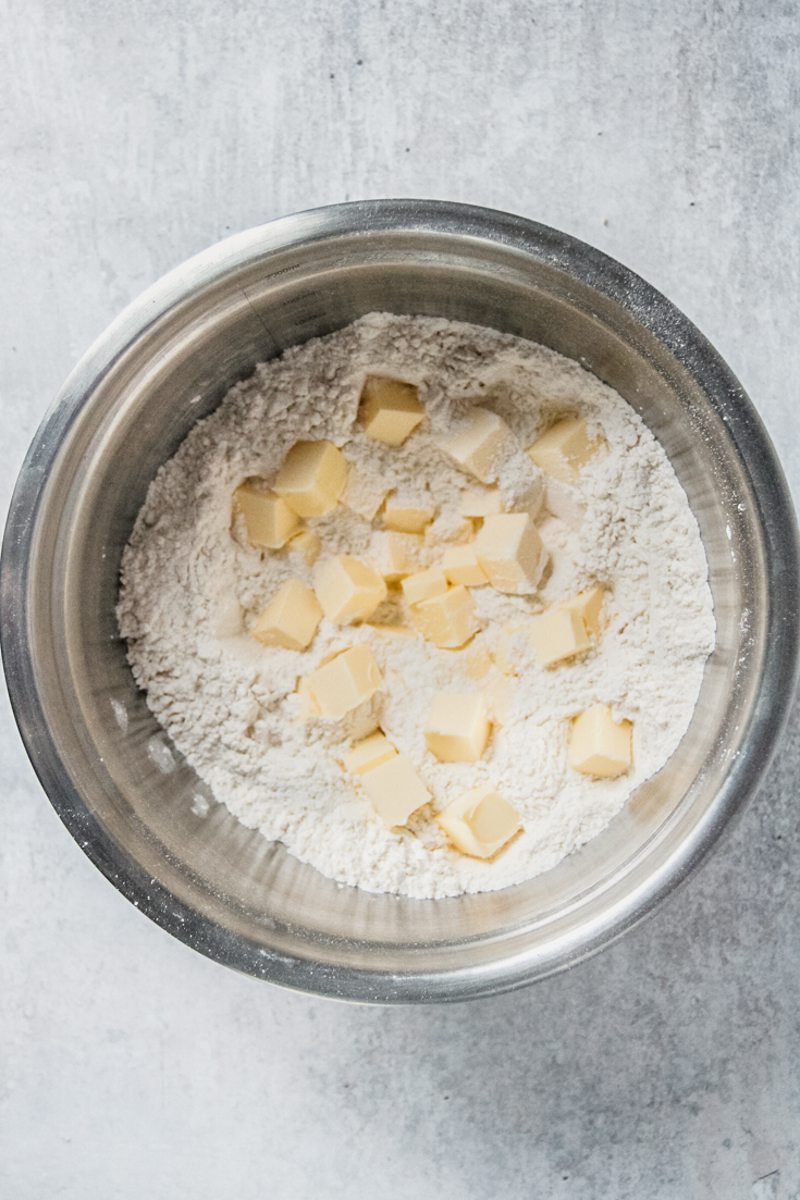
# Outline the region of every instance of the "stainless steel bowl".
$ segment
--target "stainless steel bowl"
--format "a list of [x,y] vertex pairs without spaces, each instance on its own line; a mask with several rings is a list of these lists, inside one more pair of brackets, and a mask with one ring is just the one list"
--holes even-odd
[[[781,470],[764,429],[736,379],[692,324],[658,293],[622,266],[571,237],[513,216],[452,204],[387,200],[337,206],[285,218],[224,241],[167,275],[122,314],[78,365],[34,440],[20,475],[8,522],[1,566],[3,652],[12,702],[28,752],[54,807],[83,850],[125,896],[171,933],[215,960],[277,983],[334,997],[383,1002],[456,1000],[509,989],[574,964],[632,927],[692,871],[752,793],[769,760],[794,688],[798,645],[798,543],[793,512]],[[237,823],[222,805],[196,815],[197,778],[182,760],[152,753],[157,728],[133,682],[113,619],[120,554],[151,478],[196,420],[214,409],[232,383],[289,345],[335,330],[370,310],[439,315],[483,324],[539,341],[579,361],[614,387],[639,411],[666,448],[698,519],[709,561],[719,635],[690,729],[676,754],[604,833],[545,876],[502,892],[434,902],[373,895],[337,885]]]

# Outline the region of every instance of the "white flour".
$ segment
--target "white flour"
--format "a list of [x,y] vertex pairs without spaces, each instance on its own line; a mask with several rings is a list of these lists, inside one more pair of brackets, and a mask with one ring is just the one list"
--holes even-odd
[[[638,785],[664,765],[688,726],[715,631],[704,551],[687,500],[660,445],[625,401],[581,367],[543,347],[481,328],[434,319],[372,314],[338,333],[291,350],[234,388],[216,412],[195,427],[152,483],[125,555],[118,615],[136,682],[147,691],[147,704],[199,775],[238,818],[334,879],[371,890],[430,897],[502,888],[542,872],[602,830]],[[363,626],[339,628],[324,620],[308,652],[262,647],[244,631],[284,578],[312,576],[301,555],[290,550],[263,554],[230,536],[231,493],[246,475],[272,477],[290,446],[300,439],[331,438],[358,469],[361,499],[393,487],[401,501],[440,509],[433,531],[439,541],[459,535],[459,500],[475,487],[434,444],[476,400],[503,415],[524,448],[556,414],[578,411],[610,446],[583,468],[579,484],[586,513],[577,530],[543,512],[538,525],[554,564],[537,598],[510,597],[486,587],[472,591],[484,628],[464,651],[439,650],[424,641]],[[410,831],[389,832],[336,760],[355,724],[301,720],[295,683],[331,651],[363,640],[370,644],[386,679],[379,719],[390,739],[412,760],[440,808],[469,787],[488,779],[521,813],[525,832],[492,863],[472,860],[449,848],[428,810],[414,816]],[[544,605],[595,580],[609,584],[606,628],[599,645],[582,660],[548,671],[537,666],[520,623]],[[440,764],[425,749],[423,726],[435,690],[470,691],[494,686],[500,724],[480,764]],[[632,773],[614,781],[591,781],[566,766],[567,718],[598,700],[635,722]],[[366,438],[356,423],[359,394],[366,373],[394,375],[419,384],[428,419],[398,450]],[[380,538],[366,519],[343,507],[312,523],[327,551],[378,556]],[[541,478],[522,450],[503,466],[499,483],[508,508],[542,488]]]

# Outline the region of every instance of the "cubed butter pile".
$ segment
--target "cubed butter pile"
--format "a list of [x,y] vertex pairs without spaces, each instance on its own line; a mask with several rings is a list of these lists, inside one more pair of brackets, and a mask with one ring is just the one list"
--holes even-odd
[[489,516],[500,514],[503,510],[502,499],[498,488],[491,487],[479,490],[473,489],[467,492],[461,501],[460,512],[462,516],[473,521],[482,520]]
[[519,815],[510,803],[504,800],[490,785],[486,784],[471,790],[449,804],[437,817],[438,822],[454,846],[464,854],[481,859],[490,859],[518,833],[522,827]]
[[547,561],[547,555],[540,536],[529,514],[525,513],[503,513],[486,517],[475,539],[474,548],[477,560],[490,584],[498,591],[513,594],[532,594],[536,589]]
[[310,701],[312,712],[324,718],[339,719],[372,698],[375,693],[383,687],[383,677],[370,647],[362,643],[343,650],[327,661],[319,665],[305,680],[304,690]]
[[440,762],[477,762],[483,754],[489,738],[490,726],[488,707],[484,696],[480,694],[457,694],[439,693],[434,698],[425,728],[426,746]]
[[591,647],[601,632],[601,615],[605,591],[601,586],[596,585],[573,597],[552,606],[542,614],[531,619],[530,630],[531,641],[538,661],[544,666],[550,666],[574,657]]
[[372,615],[386,597],[387,593],[386,583],[381,575],[366,563],[352,556],[338,556],[327,559],[316,567],[314,578],[315,591],[325,617],[337,625],[366,620]]
[[[301,441],[289,448],[273,480],[249,476],[233,492],[233,520],[236,536],[260,552],[280,553],[293,570],[249,624],[251,636],[262,645],[307,655],[320,627],[361,626],[377,634],[421,635],[437,651],[462,651],[482,627],[472,590],[485,587],[519,599],[520,623],[541,669],[567,669],[575,659],[596,651],[609,620],[603,615],[608,591],[599,582],[540,611],[535,600],[549,556],[530,511],[505,511],[498,480],[504,459],[517,446],[511,428],[489,408],[475,407],[435,444],[472,482],[461,497],[459,529],[450,524],[451,543],[433,553],[428,533],[439,512],[428,498],[394,494],[384,452],[380,481],[349,464],[341,450],[329,440]],[[484,781],[437,811],[435,797],[413,763],[379,727],[382,693],[388,684],[368,641],[356,639],[321,658],[297,680],[298,702],[304,719],[336,723],[358,711],[360,728],[374,731],[340,750],[338,760],[390,830],[405,826],[415,813],[422,822],[435,820],[452,847],[464,855],[488,861],[510,844],[523,827],[519,812]],[[430,764],[476,764],[492,752],[493,733],[506,721],[512,702],[513,653],[503,651],[503,629],[494,641],[469,652],[466,673],[479,691],[438,693],[428,697],[423,741]],[[566,416],[547,429],[527,450],[532,462],[547,476],[546,506],[571,524],[582,520],[579,473],[604,444],[579,416]],[[575,772],[596,779],[613,779],[632,769],[634,728],[630,720],[615,720],[608,704],[597,701],[571,719],[568,734],[568,763]],[[358,425],[366,437],[398,452],[426,419],[417,384],[376,374],[366,378],[359,400]],[[313,521],[332,515],[340,504],[372,527],[367,550],[357,554],[328,553]]]
[[362,784],[379,815],[390,828],[405,825],[411,815],[431,800],[431,795],[406,757],[398,752],[396,748],[382,732],[377,731],[354,745],[344,756],[344,765],[347,770],[359,776]]
[[340,450],[329,441],[298,442],[289,451],[275,481],[274,490],[299,517],[318,517],[331,512],[337,505],[344,489],[347,477],[347,463]]
[[581,773],[598,778],[615,778],[629,771],[633,762],[632,724],[629,720],[615,721],[608,705],[595,704],[576,717],[572,724],[569,742],[569,760],[572,767]]
[[288,550],[301,554],[307,566],[311,566],[318,560],[322,547],[320,536],[308,529],[302,529],[292,536],[288,545]]
[[480,563],[474,545],[458,545],[446,548],[442,560],[442,568],[449,584],[461,584],[472,587],[477,587],[487,583],[489,579]]
[[361,415],[365,431],[369,437],[395,447],[402,445],[424,418],[424,410],[419,398],[417,388],[412,384],[384,377],[372,376],[365,381],[361,402]]
[[248,539],[252,545],[269,549],[279,549],[287,543],[300,525],[299,516],[280,496],[268,490],[259,479],[248,479],[239,486],[234,495],[234,508],[243,516]]
[[313,591],[300,580],[290,579],[283,584],[267,607],[257,619],[251,631],[254,637],[264,645],[276,645],[295,650],[305,650],[313,639],[322,616],[322,610]]
[[431,523],[436,515],[434,508],[426,507],[402,506],[387,504],[383,514],[383,523],[386,529],[409,534],[422,534]]
[[421,535],[391,530],[381,530],[374,534],[371,543],[371,551],[377,568],[388,583],[397,583],[410,574],[419,570],[423,551],[423,544]]
[[484,483],[488,483],[494,479],[504,446],[511,441],[511,431],[504,421],[490,410],[475,407],[464,420],[460,429],[442,441],[442,448],[462,469]]
[[459,649],[477,632],[479,625],[475,612],[475,603],[467,589],[461,585],[456,585],[413,604],[411,608],[411,620],[426,640],[443,649]]
[[565,483],[571,484],[577,481],[580,470],[601,447],[601,439],[592,439],[582,418],[572,416],[561,419],[553,425],[527,450],[533,462],[546,474]]

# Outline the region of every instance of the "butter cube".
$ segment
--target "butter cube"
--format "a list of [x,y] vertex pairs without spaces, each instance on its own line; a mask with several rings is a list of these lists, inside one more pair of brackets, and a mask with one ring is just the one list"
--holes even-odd
[[601,614],[605,591],[601,585],[595,585],[575,596],[559,603],[531,621],[531,640],[538,661],[546,666],[565,660],[588,649],[593,639],[599,636],[601,627]]
[[528,449],[528,454],[535,464],[546,474],[566,483],[573,483],[577,480],[580,469],[599,449],[600,441],[590,439],[585,422],[581,417],[567,417],[559,421],[554,425]]
[[322,611],[312,590],[300,580],[290,579],[283,583],[270,603],[258,618],[251,630],[252,636],[265,645],[275,645],[296,650],[305,650],[314,638],[322,615]]
[[374,693],[383,687],[383,678],[369,646],[362,644],[346,649],[318,668],[306,678],[308,698],[322,717],[338,719],[372,697]]
[[491,785],[485,784],[470,791],[465,795],[450,803],[437,817],[438,823],[455,847],[463,853],[473,857],[488,859],[492,857],[515,836],[521,827],[519,815],[514,808],[494,791]]
[[491,655],[485,647],[478,647],[468,654],[466,661],[466,670],[469,677],[476,680],[484,678],[491,671],[493,664],[493,660]]
[[530,632],[531,640],[536,657],[541,665],[549,666],[573,657],[589,648],[591,643],[580,611],[557,605],[531,620]]
[[547,555],[535,525],[527,513],[510,513],[487,517],[474,542],[474,548],[479,562],[493,587],[502,592],[512,594],[530,594],[534,592],[540,579],[547,560]]
[[345,768],[352,773],[360,775],[375,768],[396,755],[397,751],[382,732],[375,732],[355,744],[343,757]]
[[368,436],[392,446],[400,446],[421,422],[424,416],[424,409],[418,398],[418,390],[414,385],[387,377],[371,376],[366,379],[361,396],[360,415]]
[[434,519],[436,510],[428,507],[408,507],[387,505],[383,515],[383,523],[387,529],[410,534],[421,534]]
[[301,677],[297,680],[296,689],[299,698],[298,707],[299,716],[304,720],[319,716],[320,712],[319,708],[310,688],[307,677]]
[[387,590],[383,578],[369,565],[352,556],[339,556],[326,560],[314,570],[314,587],[323,612],[327,619],[337,624],[344,624],[369,618],[387,596]]
[[441,443],[442,447],[461,467],[484,483],[493,481],[499,460],[505,446],[511,440],[511,432],[503,420],[494,413],[476,406],[469,414],[462,429],[454,435]]
[[514,690],[510,680],[501,676],[496,678],[486,686],[484,692],[491,722],[495,726],[501,727],[507,724],[513,709]]
[[410,574],[418,571],[423,550],[422,538],[416,534],[409,534],[385,530],[374,533],[370,546],[370,553],[383,577],[390,582],[395,582]]
[[503,510],[502,496],[496,487],[478,490],[474,489],[466,493],[461,502],[460,509],[461,515],[472,520],[482,520],[488,516],[500,514]]
[[601,585],[594,585],[572,598],[562,602],[560,608],[578,613],[582,619],[587,633],[592,637],[598,637],[601,631],[601,622],[602,610],[605,597],[605,588]]
[[475,762],[480,759],[486,747],[490,731],[490,725],[486,701],[482,693],[466,694],[439,693],[434,697],[425,728],[425,738],[428,749],[442,762]]
[[321,541],[318,535],[309,529],[303,529],[292,536],[288,544],[289,551],[300,553],[307,565],[312,566],[317,560],[321,551]]
[[597,703],[573,720],[569,742],[569,763],[572,768],[586,775],[603,778],[615,778],[629,771],[632,764],[632,722],[627,720],[617,723],[613,720],[609,706]]
[[444,571],[436,567],[432,567],[420,572],[410,575],[402,580],[401,584],[405,597],[410,605],[416,605],[447,592],[448,584]]
[[303,517],[323,516],[335,508],[345,487],[347,476],[347,463],[340,450],[329,441],[323,441],[298,442],[289,451],[275,481],[274,489],[294,512]]
[[374,807],[387,826],[392,827],[404,825],[415,811],[431,800],[431,794],[420,779],[413,766],[404,755],[398,753],[364,773],[361,782]]
[[465,644],[478,630],[479,624],[475,615],[475,607],[472,595],[463,585],[457,585],[442,593],[416,604],[411,609],[412,619],[418,631],[428,640],[440,648],[455,649]]
[[285,545],[300,523],[297,515],[280,496],[265,489],[259,480],[252,479],[244,481],[234,492],[235,507],[243,516],[249,542],[253,545],[270,549],[278,549]]
[[451,583],[474,587],[483,585],[488,582],[486,574],[478,561],[474,547],[470,545],[459,545],[446,548],[442,561],[442,567],[447,579]]
[[362,474],[351,462],[348,466],[347,480],[341,496],[341,503],[350,510],[368,521],[372,521],[379,511],[391,489],[381,482]]

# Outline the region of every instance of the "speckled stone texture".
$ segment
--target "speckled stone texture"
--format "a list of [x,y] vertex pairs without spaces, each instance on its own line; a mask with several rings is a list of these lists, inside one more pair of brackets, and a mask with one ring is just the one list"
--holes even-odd
[[[292,210],[346,198],[409,195],[460,199],[517,211],[581,236],[637,269],[697,321],[738,373],[766,419],[797,493],[800,486],[798,291],[800,16],[796,3],[669,0],[665,3],[355,0],[136,0],[0,0],[0,277],[2,281],[0,492],[5,502],[30,435],[75,359],[124,304],[160,273],[225,234]],[[193,1197],[460,1200],[791,1200],[800,1196],[800,893],[798,889],[800,728],[796,717],[761,795],[707,867],[643,928],[568,974],[513,995],[449,1009],[385,1010],[340,1006],[280,992],[205,961],[146,921],[101,878],[64,831],[35,781],[4,703],[0,733],[3,929],[0,998],[0,1192],[10,1200]]]

